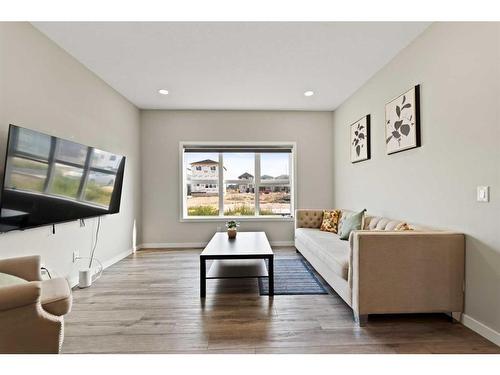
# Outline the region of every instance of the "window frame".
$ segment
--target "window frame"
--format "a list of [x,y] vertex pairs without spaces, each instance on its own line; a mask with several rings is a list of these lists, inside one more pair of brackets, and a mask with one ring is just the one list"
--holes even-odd
[[[283,221],[287,222],[294,221],[295,208],[297,205],[297,192],[296,169],[297,171],[296,155],[297,151],[296,142],[280,141],[275,142],[269,141],[247,142],[219,142],[181,141],[179,144],[179,175],[180,213],[179,222],[225,222],[229,220],[246,221]],[[255,190],[255,216],[223,216],[223,203],[224,197],[223,193],[224,177],[219,167],[218,185],[219,193],[219,216],[187,216],[187,175],[185,166],[184,153],[185,146],[199,146],[200,148],[217,146],[246,147],[277,147],[289,147],[291,151],[289,160],[290,210],[290,215],[285,216],[279,215],[258,215],[259,209],[259,190],[261,186],[269,186],[267,183],[261,184],[260,167],[260,153],[255,153],[254,161],[255,163],[255,176],[254,180]],[[219,157],[219,165],[223,165],[223,153],[218,153]]]

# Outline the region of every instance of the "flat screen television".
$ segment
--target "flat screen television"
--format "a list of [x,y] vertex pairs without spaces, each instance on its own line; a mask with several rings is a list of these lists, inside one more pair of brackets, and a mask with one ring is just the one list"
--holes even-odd
[[0,200],[0,232],[25,229],[109,214],[119,213],[125,161],[126,157],[77,143],[10,124]]

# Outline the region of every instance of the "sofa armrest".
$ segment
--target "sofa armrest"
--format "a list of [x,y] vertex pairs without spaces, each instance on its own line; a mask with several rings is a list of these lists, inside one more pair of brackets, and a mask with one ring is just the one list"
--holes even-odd
[[36,256],[30,256],[11,258],[0,260],[0,272],[10,274],[19,277],[28,281],[42,281],[40,269],[41,263],[40,256],[34,255]]
[[360,315],[376,313],[433,312],[463,312],[464,293],[465,239],[464,234],[448,232],[412,232],[359,231],[353,233],[351,255],[353,302],[353,310]]
[[42,307],[40,302],[41,282],[36,281],[0,288],[0,353],[10,354],[17,353],[29,354],[59,353],[61,348],[64,336],[63,325],[63,317],[59,317],[46,312]]
[[320,228],[322,222],[323,216],[323,209],[295,209],[295,229],[300,228]]
[[41,293],[41,283],[37,281],[30,282],[16,285],[0,287],[0,311],[12,309],[28,305],[37,303],[39,301]]

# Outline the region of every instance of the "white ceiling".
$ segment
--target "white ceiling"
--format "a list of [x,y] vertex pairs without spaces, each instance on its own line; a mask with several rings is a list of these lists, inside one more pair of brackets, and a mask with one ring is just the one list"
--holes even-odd
[[[156,109],[334,110],[424,30],[430,23],[357,22],[295,23],[240,23],[202,22],[186,23],[164,22],[35,22],[35,26],[139,108]],[[167,88],[171,94],[165,96],[158,94],[160,88]],[[305,90],[313,90],[316,94],[310,98],[303,95]]]

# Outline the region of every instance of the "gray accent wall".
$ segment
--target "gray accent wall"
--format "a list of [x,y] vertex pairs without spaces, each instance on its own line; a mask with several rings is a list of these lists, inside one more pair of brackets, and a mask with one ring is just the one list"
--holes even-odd
[[[127,156],[120,214],[103,217],[96,257],[108,265],[133,251],[134,226],[140,235],[140,217],[139,130],[139,110],[86,68],[28,23],[16,23],[0,22],[0,169],[3,168],[8,129],[9,123],[33,129]],[[77,221],[56,225],[56,234],[52,235],[52,227],[46,227],[0,234],[0,258],[40,254],[44,264],[55,276],[74,276],[77,269],[72,261],[73,251],[78,250],[81,256],[89,256],[96,219],[87,219],[85,227],[80,227]]]
[[[437,23],[432,25],[333,113],[333,135],[334,205],[359,210],[365,208],[371,213],[466,233],[466,283],[465,318],[480,328],[481,323],[500,333],[500,118],[500,23]],[[385,155],[384,110],[386,102],[420,83],[422,147],[391,155]],[[367,114],[371,115],[372,159],[352,165],[349,156],[349,124]],[[490,203],[475,202],[477,185],[490,185]]]
[[[331,206],[332,202],[331,192],[333,181],[331,141],[332,137],[331,112],[271,111],[181,111],[147,110],[141,112],[142,139],[143,221],[143,242],[148,246],[165,244],[178,246],[208,242],[218,226],[224,226],[224,220],[216,222],[180,222],[180,180],[179,141],[296,141],[297,181],[297,208],[319,208]],[[293,242],[293,222],[247,221],[241,223],[241,230],[265,230],[271,242],[284,244]]]

